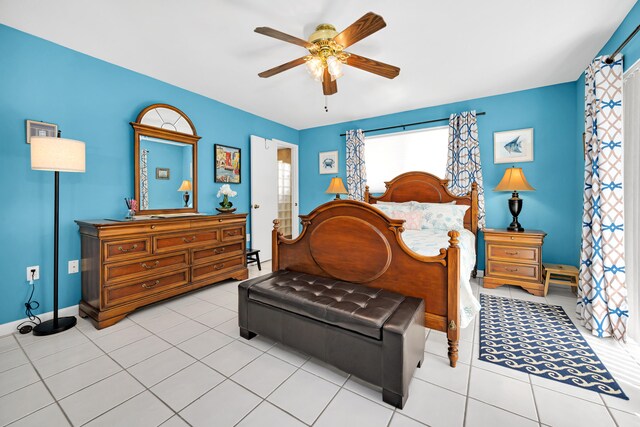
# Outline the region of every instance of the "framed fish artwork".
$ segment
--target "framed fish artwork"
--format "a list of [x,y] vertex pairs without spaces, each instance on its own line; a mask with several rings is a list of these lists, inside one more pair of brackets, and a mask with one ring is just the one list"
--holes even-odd
[[529,162],[534,160],[533,139],[533,128],[498,132],[494,132],[494,164],[505,163]]

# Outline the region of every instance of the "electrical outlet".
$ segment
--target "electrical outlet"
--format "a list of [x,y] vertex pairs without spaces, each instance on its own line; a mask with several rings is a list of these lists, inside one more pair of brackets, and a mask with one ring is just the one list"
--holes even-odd
[[77,260],[70,260],[72,261],[68,261],[68,274],[74,274],[79,272],[79,261]]
[[[26,277],[27,281],[34,280],[39,280],[39,266],[30,266],[26,268]],[[32,270],[34,270],[33,272],[32,274]],[[33,278],[32,276],[33,273]]]
[[248,232],[246,235],[246,241],[249,242],[251,237],[251,236]]

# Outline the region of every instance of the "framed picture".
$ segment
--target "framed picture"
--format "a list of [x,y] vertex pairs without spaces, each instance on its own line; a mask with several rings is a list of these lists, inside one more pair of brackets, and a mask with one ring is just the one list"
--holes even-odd
[[319,152],[319,174],[334,174],[338,173],[338,151],[331,151],[327,152]]
[[168,168],[163,168],[157,167],[156,170],[156,179],[161,180],[169,180],[170,178],[170,169]]
[[533,128],[522,129],[498,132],[494,132],[494,163],[512,163],[534,161],[533,138]]
[[57,137],[58,129],[58,125],[38,121],[26,120],[26,143],[30,145],[30,140],[32,136],[41,137]]
[[214,180],[217,183],[241,183],[241,150],[238,148],[215,144],[214,149],[215,165],[214,169],[215,173]]

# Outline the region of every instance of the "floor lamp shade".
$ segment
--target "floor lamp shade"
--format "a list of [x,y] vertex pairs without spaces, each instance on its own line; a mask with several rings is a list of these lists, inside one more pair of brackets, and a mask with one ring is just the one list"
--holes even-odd
[[31,137],[31,166],[33,170],[57,171],[62,172],[85,172],[85,144],[79,141],[68,139],[49,137]]
[[58,317],[58,272],[59,220],[59,172],[85,172],[85,143],[68,139],[48,137],[31,137],[31,166],[33,170],[54,171],[54,251],[53,274],[53,318],[37,325],[33,330],[34,335],[49,335],[58,333],[71,328],[76,325],[76,317]]

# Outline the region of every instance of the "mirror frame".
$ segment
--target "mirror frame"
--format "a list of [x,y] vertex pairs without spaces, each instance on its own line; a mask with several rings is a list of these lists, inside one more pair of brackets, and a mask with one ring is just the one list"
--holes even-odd
[[[135,122],[129,122],[134,130],[134,194],[135,200],[140,201],[140,136],[146,136],[174,141],[192,145],[192,156],[193,172],[192,192],[191,196],[193,201],[191,208],[156,209],[139,210],[135,213],[140,215],[157,214],[184,213],[198,212],[198,189],[197,158],[197,144],[201,137],[197,135],[196,130],[192,122],[187,115],[177,108],[167,104],[153,104],[141,110]],[[193,135],[143,124],[141,122],[146,113],[151,110],[159,107],[169,109],[174,111],[186,119],[193,132]]]

